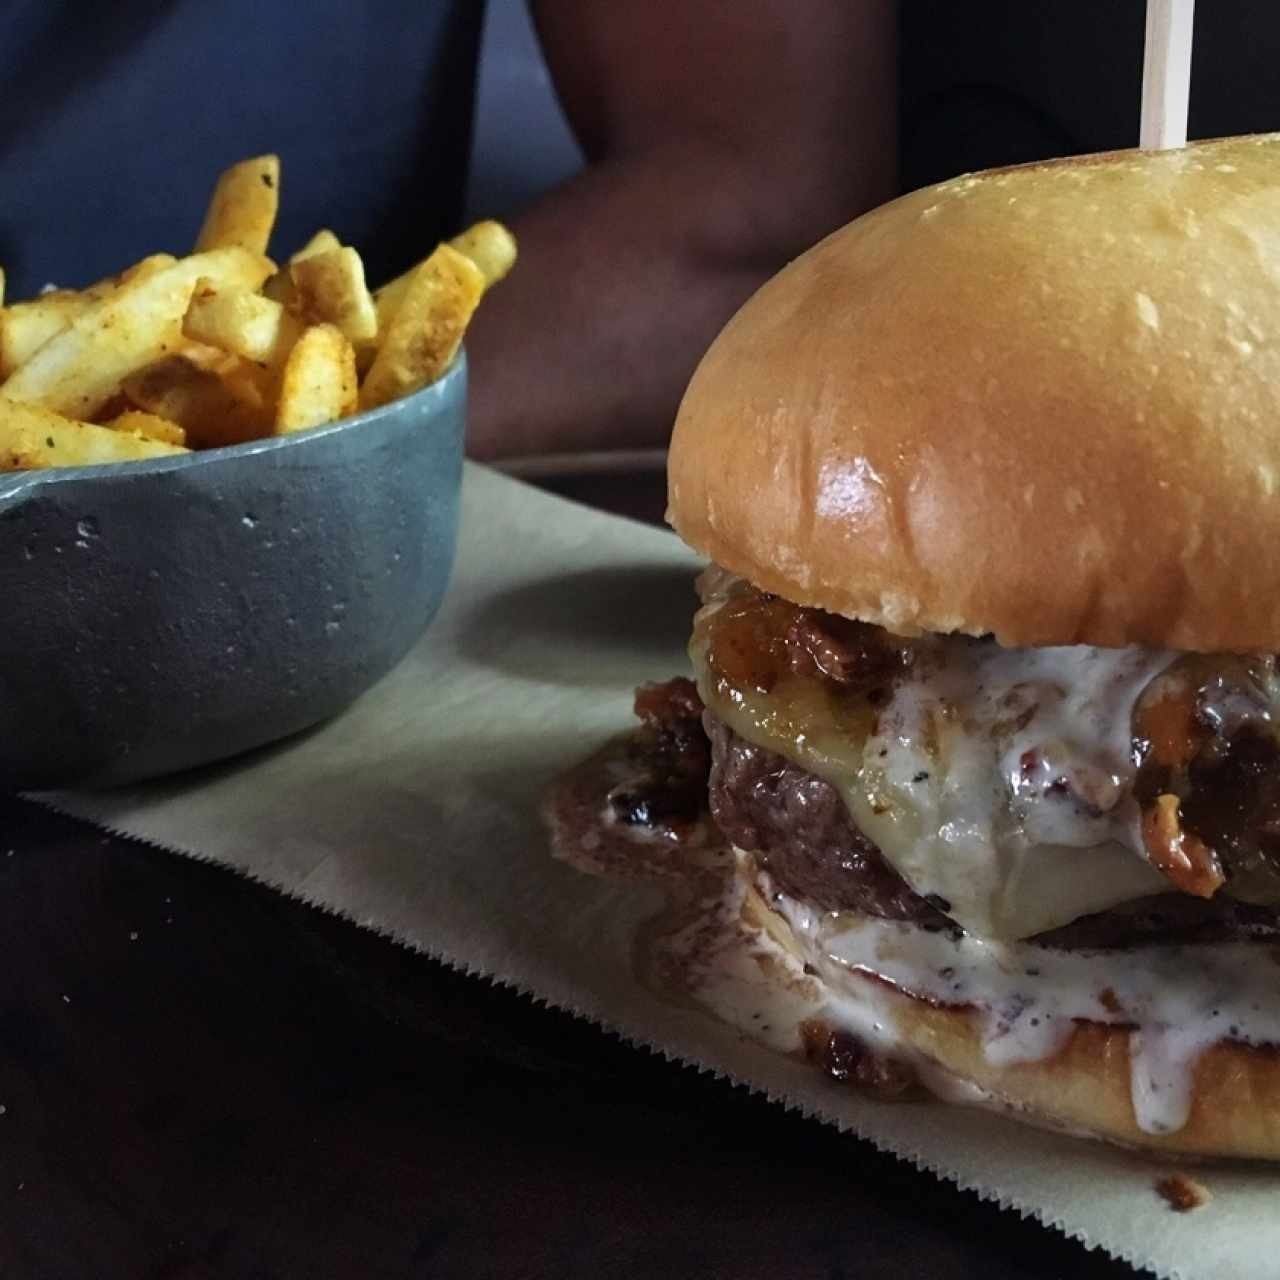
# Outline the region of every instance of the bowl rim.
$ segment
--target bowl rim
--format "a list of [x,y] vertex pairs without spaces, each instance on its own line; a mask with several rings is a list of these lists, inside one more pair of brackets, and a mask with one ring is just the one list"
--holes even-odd
[[384,419],[403,416],[410,406],[435,399],[444,400],[465,392],[467,362],[465,349],[460,349],[450,366],[436,381],[407,396],[323,425],[279,436],[270,436],[237,444],[151,458],[68,467],[57,467],[0,473],[0,502],[44,485],[66,483],[89,478],[97,480],[108,476],[137,477],[214,465],[250,456],[306,448],[308,443],[330,438]]

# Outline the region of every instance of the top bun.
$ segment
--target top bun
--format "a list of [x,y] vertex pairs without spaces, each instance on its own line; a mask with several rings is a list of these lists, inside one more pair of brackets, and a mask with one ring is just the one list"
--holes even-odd
[[910,194],[853,222],[790,264],[743,306],[705,355],[683,399],[670,451],[669,519],[688,543],[726,568],[794,602],[882,624],[893,631],[992,633],[1003,645],[1132,644],[1212,652],[1280,649],[1280,134],[1212,141],[1169,152],[1120,152],[975,174]]

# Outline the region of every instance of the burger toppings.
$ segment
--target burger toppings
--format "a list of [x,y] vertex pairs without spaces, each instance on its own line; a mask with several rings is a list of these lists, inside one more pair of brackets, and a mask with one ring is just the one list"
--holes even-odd
[[813,609],[804,609],[767,594],[743,589],[731,579],[719,579],[729,589],[716,623],[713,659],[717,673],[730,685],[768,695],[781,683],[792,684],[798,679],[817,679],[843,691],[869,694],[888,683],[911,663],[913,650],[907,645],[894,642],[883,629]]
[[[914,892],[884,859],[878,848],[855,826],[838,792],[828,783],[784,759],[741,738],[709,712],[703,717],[711,745],[711,812],[724,839],[753,856],[778,891],[823,911],[862,913],[937,929],[955,929],[942,901],[928,901]],[[1207,900],[1176,892],[1162,892],[1077,918],[1068,924],[1035,936],[1039,944],[1061,949],[1107,949],[1175,943],[1183,944],[1280,939],[1280,913],[1277,908],[1239,902],[1224,895]]]
[[[1221,890],[1247,901],[1280,903],[1280,747],[1271,712],[1276,680],[1272,659],[1181,657],[1169,652],[1077,646],[1014,650],[966,636],[896,637],[878,628],[799,607],[718,574],[708,583],[691,650],[706,704],[735,734],[770,756],[781,756],[809,778],[824,781],[843,801],[847,829],[823,864],[823,903],[841,866],[884,865],[899,882],[968,931],[990,938],[1025,938],[1169,889],[1207,899]],[[801,788],[788,784],[792,810],[778,828],[803,830],[813,809],[797,806]],[[741,813],[713,784],[713,802],[731,827]],[[793,856],[778,874],[785,880],[803,864]]]
[[[904,1036],[885,1000],[905,995],[934,1008],[971,1011],[985,1061],[993,1071],[1087,1049],[1090,1023],[1124,1031],[1134,1119],[1148,1134],[1176,1133],[1191,1116],[1197,1062],[1222,1042],[1280,1044],[1280,1014],[1269,994],[1280,937],[1280,743],[1276,663],[1271,657],[1209,656],[1078,646],[1011,650],[983,638],[931,635],[909,638],[785,602],[717,572],[707,576],[691,649],[697,678],[643,686],[634,704],[642,726],[570,775],[558,805],[557,844],[573,843],[591,866],[642,873],[727,866],[724,842],[738,849],[739,886],[748,883],[789,930],[779,952],[817,995],[813,1013],[793,1023],[797,1046],[833,1076],[890,1097],[911,1091],[931,1056]],[[708,870],[688,901],[711,901],[715,876]]]
[[[738,876],[729,878],[725,902],[715,906],[715,874],[696,881],[697,916],[687,916],[671,939],[691,946],[692,986],[728,1021],[744,1027],[742,989],[708,979],[699,966],[721,953],[717,930],[739,917],[735,897],[747,883],[787,926],[785,953],[794,981],[813,986],[808,1011],[794,1021],[795,1047],[835,1078],[886,1097],[909,1095],[919,1081],[933,1091],[948,1083],[929,1068],[929,1054],[903,1035],[885,1001],[898,992],[935,1008],[972,1011],[984,1059],[993,1069],[1049,1059],[1067,1050],[1092,1022],[1126,1031],[1132,1101],[1137,1125],[1149,1134],[1172,1134],[1188,1122],[1197,1062],[1219,1042],[1280,1043],[1280,1013],[1270,995],[1280,936],[1280,911],[1216,895],[1212,900],[1169,891],[1084,917],[1028,940],[992,940],[957,928],[940,900],[928,901],[912,890],[853,821],[834,786],[741,737],[700,704],[688,681],[672,681],[638,690],[636,706],[643,724],[566,777],[553,797],[553,825],[558,855],[603,874],[637,876],[692,886],[703,868],[721,866],[719,836],[739,847]],[[711,807],[720,833],[708,827],[704,808],[709,767]],[[765,1020],[786,1024],[785,1000]],[[743,972],[764,973],[753,951]]]
[[1143,812],[1142,823],[1143,842],[1149,861],[1182,891],[1203,898],[1211,898],[1225,881],[1222,868],[1216,852],[1196,836],[1187,832],[1182,825],[1179,796],[1164,792]]
[[[696,620],[691,654],[707,706],[741,737],[786,758],[827,782],[840,794],[854,824],[915,893],[938,906],[964,929],[988,938],[1026,937],[1167,887],[1168,882],[1143,856],[1139,809],[1132,796],[1132,748],[1128,726],[1134,699],[1175,655],[1077,647],[1018,651],[964,636],[896,637],[876,628],[838,622],[736,584],[720,584]],[[817,668],[796,672],[794,636],[816,624],[836,634],[846,625],[856,628],[860,656],[855,680],[835,680]]]
[[1133,790],[1143,810],[1143,837],[1148,856],[1183,892],[1209,897],[1220,889],[1243,901],[1280,905],[1280,744],[1274,712],[1279,692],[1275,657],[1185,655],[1144,689],[1135,708],[1133,726],[1137,773]]
[[[614,774],[607,789],[608,822],[642,837],[680,841],[699,829],[689,824],[704,816],[709,792],[711,815],[722,838],[751,855],[777,892],[822,911],[860,913],[937,930],[955,930],[942,901],[928,901],[912,890],[853,821],[839,792],[830,784],[780,756],[743,739],[709,711],[704,713],[689,680],[675,680],[638,689],[635,702],[644,727],[614,748]],[[1280,912],[1274,907],[1244,903],[1222,895],[1209,900],[1175,892],[1163,892],[1082,917],[1034,938],[1038,944],[1059,949],[1115,949],[1173,943],[1187,945],[1233,941],[1275,941],[1280,938]]]

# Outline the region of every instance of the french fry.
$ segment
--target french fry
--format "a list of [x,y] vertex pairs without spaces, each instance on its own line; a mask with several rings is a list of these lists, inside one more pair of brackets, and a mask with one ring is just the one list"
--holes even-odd
[[425,259],[399,276],[375,290],[373,296],[378,320],[379,332],[384,335],[389,331],[394,317],[400,306],[408,289],[410,282],[420,267],[424,265]]
[[53,337],[67,328],[95,302],[104,299],[122,285],[154,273],[176,261],[171,255],[159,254],[143,259],[119,275],[98,281],[83,290],[58,289],[0,310],[0,380],[7,377]]
[[272,275],[264,284],[261,291],[263,296],[286,307],[292,307],[296,298],[296,291],[289,267],[285,267]]
[[232,246],[237,246],[257,254],[265,254],[278,208],[280,167],[278,155],[266,155],[240,162],[226,170],[219,178],[195,245],[196,253]]
[[443,243],[413,274],[381,342],[361,388],[360,405],[369,409],[412,393],[440,377],[454,359],[468,323],[483,294],[485,282],[482,272],[469,258]]
[[475,224],[449,241],[451,246],[468,257],[479,267],[485,278],[486,290],[501,281],[510,271],[516,262],[517,250],[515,239],[507,228],[499,222],[487,220]]
[[69,416],[91,418],[130,375],[176,349],[182,340],[182,322],[197,280],[206,276],[217,288],[259,287],[273,269],[270,260],[241,248],[229,247],[200,253],[130,279],[76,317],[70,326],[47,341],[0,384],[0,394],[14,400],[35,403]]
[[186,355],[170,355],[125,378],[122,389],[129,402],[147,413],[181,426],[189,445],[196,448],[217,447],[245,442],[270,433],[271,414],[250,383],[238,382],[213,367],[202,366]]
[[126,410],[101,425],[111,430],[139,436],[152,440],[179,446],[186,446],[186,433],[180,425],[161,417],[139,410]]
[[294,286],[291,307],[310,323],[332,323],[356,346],[373,343],[378,333],[378,318],[372,297],[366,285],[363,262],[356,250],[346,247],[312,254],[291,264],[290,273]]
[[98,301],[108,296],[122,285],[155,273],[164,268],[175,265],[177,259],[172,255],[163,253],[148,256],[116,275],[103,278],[76,293],[89,301]]
[[183,259],[160,253],[78,290],[61,289],[5,307],[5,273],[0,269],[0,447],[0,469],[116,460],[234,444],[266,435],[301,431],[411,393],[441,376],[453,362],[468,323],[486,289],[507,275],[516,259],[516,243],[501,223],[477,223],[375,293],[369,291],[361,257],[327,228],[316,232],[280,269],[264,255],[279,205],[279,160],[270,154],[240,162],[219,175],[193,254]]
[[52,338],[69,327],[72,322],[92,305],[92,300],[83,294],[68,290],[56,290],[28,301],[16,303],[0,311],[0,378],[6,378],[24,363]]
[[354,350],[350,342],[337,327],[330,324],[319,324],[306,329],[293,348],[284,366],[275,418],[276,434],[286,434],[328,423],[353,412],[357,402],[357,382]]
[[205,279],[197,284],[183,322],[183,332],[186,337],[266,366],[281,365],[302,329],[302,323],[281,304],[245,288],[218,290]]
[[222,362],[215,366],[215,371],[229,390],[245,407],[245,413],[261,424],[259,435],[270,434],[279,390],[281,367],[265,369],[256,363],[225,355]]
[[340,240],[330,229],[320,229],[306,243],[290,257],[289,262],[293,264],[304,260],[309,257],[341,248]]
[[118,431],[69,419],[41,407],[17,403],[0,397],[0,471],[7,471],[113,463],[185,453],[183,448],[132,432]]
[[[506,276],[516,262],[516,242],[506,227],[496,221],[484,221],[474,225],[448,242],[450,246],[472,260],[484,275],[486,290]],[[380,330],[386,332],[405,295],[410,281],[422,263],[418,263],[400,276],[385,284],[375,291],[374,298]]]

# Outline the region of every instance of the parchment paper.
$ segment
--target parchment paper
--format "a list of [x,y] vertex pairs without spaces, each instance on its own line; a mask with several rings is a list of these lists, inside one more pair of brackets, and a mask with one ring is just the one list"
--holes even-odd
[[987,1113],[936,1104],[881,1104],[838,1088],[806,1065],[756,1047],[708,1016],[661,1002],[635,980],[628,957],[633,929],[659,902],[652,888],[604,882],[550,860],[536,815],[537,797],[550,778],[627,723],[633,685],[684,671],[696,560],[673,535],[571,505],[484,469],[467,468],[459,559],[443,612],[404,663],[340,719],[290,744],[203,774],[107,795],[44,796],[53,806],[109,829],[236,868],[287,893],[329,908],[469,972],[487,976],[578,1013],[667,1055],[724,1073],[790,1108],[838,1125],[942,1177],[1163,1275],[1221,1280],[1280,1274],[1280,1175],[1247,1169],[1209,1168],[1195,1172],[1216,1197],[1194,1213],[1177,1216],[1152,1191],[1162,1166],[1108,1148],[1028,1129]]

